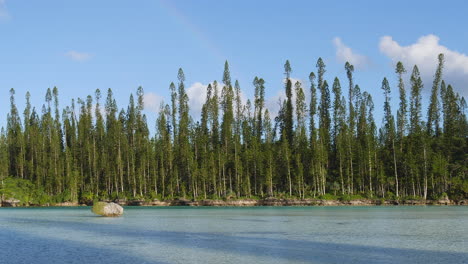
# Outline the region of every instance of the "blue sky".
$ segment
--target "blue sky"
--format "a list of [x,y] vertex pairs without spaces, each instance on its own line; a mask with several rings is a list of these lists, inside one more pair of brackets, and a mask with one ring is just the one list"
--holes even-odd
[[8,90],[15,87],[17,104],[22,112],[26,90],[31,92],[33,105],[40,110],[47,87],[58,86],[61,107],[69,105],[72,98],[84,98],[98,88],[104,92],[111,87],[120,107],[126,107],[130,93],[141,85],[145,91],[149,124],[152,129],[161,98],[168,102],[168,87],[171,81],[176,81],[178,67],[184,68],[193,113],[196,114],[204,98],[204,88],[210,82],[222,79],[224,59],[229,61],[232,77],[239,80],[245,97],[251,98],[253,94],[252,80],[256,76],[265,78],[267,104],[275,113],[276,103],[283,90],[283,65],[286,59],[290,60],[293,70],[292,77],[303,82],[304,87],[309,87],[308,78],[319,56],[324,59],[327,66],[326,80],[331,84],[335,76],[339,77],[345,90],[346,77],[343,65],[349,59],[356,67],[355,82],[373,95],[376,106],[377,122],[381,122],[382,93],[380,89],[382,78],[388,76],[392,88],[395,112],[398,98],[393,65],[401,59],[409,72],[416,62],[420,68],[426,85],[425,92],[429,91],[438,52],[446,53],[446,80],[455,85],[455,90],[467,97],[468,90],[468,38],[464,26],[468,24],[466,13],[468,6],[464,1],[452,1],[448,3],[437,1],[218,1],[211,0],[187,1],[109,1],[58,1],[0,0],[0,126],[4,126],[9,107]]

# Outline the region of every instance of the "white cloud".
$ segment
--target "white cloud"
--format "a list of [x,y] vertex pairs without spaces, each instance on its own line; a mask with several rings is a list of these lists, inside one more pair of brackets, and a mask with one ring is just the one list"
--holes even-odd
[[381,52],[391,59],[394,64],[401,60],[410,74],[414,65],[418,65],[420,71],[427,88],[424,90],[429,91],[431,86],[433,76],[435,72],[438,62],[437,60],[438,54],[443,53],[445,56],[445,65],[443,75],[443,79],[447,82],[453,85],[455,89],[465,96],[468,96],[468,67],[468,56],[462,53],[450,49],[444,46],[439,44],[440,37],[431,34],[421,37],[414,43],[407,46],[402,46],[390,36],[385,36],[380,39],[379,47]]
[[163,97],[152,92],[148,92],[150,93],[145,93],[143,97],[144,105],[145,109],[152,112],[157,113],[159,112],[161,103],[163,102]]
[[[189,100],[189,105],[190,115],[195,119],[200,118],[201,114],[202,107],[206,100],[207,90],[208,84],[204,84],[200,82],[196,82],[189,86],[186,90]],[[145,93],[144,98],[145,109],[155,113],[159,113],[161,103],[164,101],[164,97],[151,92]],[[218,87],[219,91],[218,95],[221,96],[221,90],[223,86],[223,83],[218,83]]]
[[3,20],[8,20],[10,18],[10,14],[9,14],[7,9],[6,6],[6,0],[0,0],[0,21]]
[[[277,116],[280,108],[280,102],[284,102],[282,101],[286,99],[285,89],[279,89],[275,95],[270,97],[265,100],[265,105],[268,110],[270,114],[270,117],[273,119]],[[295,102],[296,99],[296,95],[294,86],[296,82],[300,82],[304,91],[306,95],[306,101],[307,105],[309,99],[307,99],[308,93],[308,89],[304,86],[304,82],[302,80],[294,78],[290,78],[292,85],[292,98],[293,102]],[[284,85],[287,79],[283,79],[282,81]],[[295,103],[293,103],[293,107],[294,107]]]
[[[196,120],[201,117],[201,112],[203,105],[206,101],[207,89],[208,84],[204,84],[200,82],[195,82],[187,88],[186,92],[189,98],[190,115]],[[279,100],[283,101],[286,98],[284,89],[279,89],[275,95],[270,97],[266,98],[265,102],[265,106],[268,110],[272,119],[273,119],[277,116],[279,109]],[[151,92],[149,93],[145,93],[144,97],[145,109],[153,112],[158,113],[160,109],[160,105],[164,98],[161,96]],[[304,86],[304,83],[301,79],[291,78],[293,86],[293,101],[295,100],[296,96],[294,89],[294,85],[298,80],[303,86],[303,88],[306,94],[306,99],[308,104],[308,88]],[[246,104],[247,100],[245,93],[241,90],[241,100],[244,106]],[[222,83],[218,83],[219,95],[220,97],[223,85]],[[283,78],[283,83],[285,80]]]
[[92,56],[90,53],[83,52],[79,52],[72,50],[65,53],[65,57],[66,56],[75,61],[83,62],[84,61],[88,60],[93,57]]
[[[189,103],[190,113],[195,120],[201,117],[201,112],[203,105],[206,101],[207,91],[208,84],[204,84],[200,82],[194,82],[186,91],[189,98]],[[221,97],[222,87],[225,85],[222,83],[218,83],[218,95],[221,101]],[[243,92],[241,90],[241,102],[245,105],[247,100],[245,97]],[[213,83],[210,84],[213,85]]]
[[265,100],[265,105],[269,112],[271,120],[272,119],[273,120],[278,114],[280,107],[280,103],[282,103],[285,98],[286,98],[285,93],[283,90],[278,90],[275,96],[270,97]]
[[359,68],[365,68],[371,64],[371,63],[370,59],[366,56],[356,53],[349,47],[345,45],[341,39],[342,38],[336,37],[333,40],[334,45],[336,49],[336,59],[342,63],[348,62],[351,63],[354,67]]
[[[96,117],[96,109],[97,105],[94,101],[91,106],[91,115],[94,120]],[[102,104],[103,103],[101,100],[100,104],[101,102],[100,106],[99,111],[102,117],[104,118],[106,117],[106,113],[105,108]],[[81,107],[78,107],[77,109],[79,112],[80,115],[81,113]]]
[[[208,84],[203,84],[200,82],[195,82],[188,88],[186,92],[189,98],[189,108],[192,116],[195,119],[199,118],[201,113],[202,107],[206,100],[207,90],[207,88]],[[219,85],[218,87],[223,87]]]

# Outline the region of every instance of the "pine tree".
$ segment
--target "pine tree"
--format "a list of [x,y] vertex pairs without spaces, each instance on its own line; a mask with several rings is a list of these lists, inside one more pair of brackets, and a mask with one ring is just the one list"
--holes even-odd
[[241,152],[241,131],[243,116],[243,107],[241,99],[241,90],[239,82],[236,79],[235,86],[235,91],[236,113],[235,118],[234,147],[235,170],[236,178],[236,191],[238,198],[241,194],[241,187],[242,171],[241,156],[240,158]]
[[305,94],[300,82],[298,80],[295,84],[296,102],[295,101],[296,111],[296,122],[295,149],[296,169],[295,169],[297,188],[299,197],[304,198],[305,196],[305,188],[304,165],[307,161],[306,159],[307,153],[307,148],[302,147],[308,145],[306,130],[306,120],[307,110]]
[[354,107],[353,102],[355,101],[354,88],[354,82],[353,78],[354,66],[347,62],[346,61],[345,68],[349,84],[348,99],[349,108],[348,115],[347,143],[348,169],[350,178],[348,182],[348,192],[351,193],[353,192],[354,170],[354,150],[355,126],[355,116],[356,116]]
[[314,192],[313,190],[314,196],[318,191],[318,185],[317,172],[316,174],[317,168],[317,148],[316,144],[317,140],[317,130],[315,125],[315,121],[317,112],[317,91],[315,83],[316,76],[313,71],[309,74],[310,88],[310,96],[311,96],[309,108],[309,132],[310,152],[309,165],[308,172],[310,180],[309,181],[313,184]]
[[373,114],[374,109],[374,105],[373,100],[371,95],[366,92],[365,91],[364,96],[366,105],[368,110],[367,115],[366,141],[367,157],[368,166],[369,174],[368,173],[369,181],[369,193],[372,198],[374,191],[373,184],[373,180],[376,169],[376,164],[377,162],[375,157],[377,156],[376,149],[377,144],[376,135],[376,130],[377,130]]
[[274,141],[271,121],[268,109],[267,110],[266,108],[264,117],[265,137],[265,147],[266,165],[267,171],[266,169],[265,184],[267,189],[267,193],[270,197],[274,195],[273,186],[273,181],[275,170],[274,172],[273,153],[273,139]]
[[398,171],[396,159],[395,139],[396,135],[395,130],[395,125],[394,118],[391,111],[390,100],[390,86],[387,79],[385,77],[382,83],[382,89],[384,92],[385,101],[384,104],[384,140],[388,150],[392,152],[393,160],[393,168],[395,180],[395,191],[396,197],[399,197],[399,188]]
[[262,137],[263,129],[263,111],[265,104],[265,85],[264,87],[265,81],[261,78],[255,77],[253,83],[253,84],[255,88],[255,101],[254,99],[255,105],[255,133],[259,141]]
[[9,162],[9,171],[8,175],[17,176],[15,177],[24,178],[24,165],[23,156],[24,148],[23,139],[22,126],[19,114],[15,102],[15,91],[12,87],[10,90],[10,111],[7,117],[7,138]]
[[[335,151],[335,155],[338,162],[339,178],[341,189],[341,193],[345,195],[345,178],[344,180],[345,168],[346,140],[346,107],[344,98],[342,95],[341,87],[339,79],[335,77],[332,90],[334,95],[333,110],[333,142]],[[349,178],[347,180],[349,183]]]
[[[179,79],[178,88],[178,104],[179,108],[178,110],[179,116],[178,139],[177,143],[178,149],[177,154],[178,158],[177,159],[179,176],[177,178],[178,193],[182,191],[182,196],[186,196],[186,189],[187,187],[183,184],[191,185],[191,172],[189,164],[190,155],[189,136],[189,115],[188,96],[185,91],[185,76],[183,70],[179,68],[178,75],[178,81]],[[179,180],[183,182],[179,183]]]
[[211,129],[211,133],[212,157],[211,157],[213,181],[214,194],[221,196],[222,189],[218,183],[221,183],[221,168],[220,163],[221,159],[220,158],[221,154],[220,143],[219,120],[219,97],[218,84],[215,80],[212,87],[213,91],[210,103]]
[[421,91],[423,87],[422,79],[421,79],[418,67],[414,66],[410,80],[411,82],[411,87],[410,110],[410,134],[419,134],[421,131],[421,106],[422,104]]
[[310,94],[311,100],[310,98],[309,113],[310,119],[309,123],[310,141],[312,144],[315,140],[316,136],[315,118],[317,107],[317,98],[316,93],[315,80],[316,76],[312,71],[309,76],[309,80],[311,84],[310,89]]
[[442,75],[444,64],[444,54],[439,54],[438,59],[438,64],[434,78],[431,92],[430,103],[428,110],[427,119],[428,117],[427,126],[427,130],[430,136],[431,135],[439,136],[440,132],[440,106],[438,98],[438,92],[440,84],[442,79]]
[[5,198],[3,191],[4,187],[4,181],[8,174],[9,168],[9,158],[8,154],[9,154],[7,134],[3,127],[2,126],[0,133],[0,190],[2,190],[2,192],[0,198],[3,201]]
[[398,83],[400,99],[400,103],[398,112],[397,117],[397,122],[398,140],[399,138],[401,144],[400,147],[400,151],[402,151],[403,142],[402,140],[405,134],[406,127],[407,121],[407,107],[406,94],[405,90],[404,85],[403,75],[406,71],[402,63],[398,62],[395,70],[398,75]]
[[232,172],[233,168],[231,167],[232,129],[234,121],[234,109],[233,111],[234,93],[233,88],[231,84],[231,80],[228,62],[226,60],[223,76],[223,81],[224,85],[222,91],[222,107],[223,111],[222,124],[221,135],[222,139],[221,141],[223,148],[222,166],[223,190],[224,196],[228,195],[227,194],[227,180],[229,185],[229,190],[232,191]]
[[330,147],[330,125],[331,127],[330,110],[331,104],[329,91],[328,84],[326,80],[324,80],[325,67],[326,67],[322,59],[319,58],[316,65],[317,69],[318,77],[318,83],[317,85],[320,92],[320,101],[318,109],[319,115],[319,122],[317,152],[317,158],[318,174],[320,178],[318,179],[319,193],[323,196],[326,192],[326,177],[328,173],[329,166],[329,162],[328,158]]
[[285,74],[286,78],[285,81],[285,88],[286,100],[284,116],[284,131],[281,131],[285,133],[286,133],[286,137],[290,145],[290,147],[293,143],[293,138],[294,134],[293,129],[294,126],[293,121],[293,116],[292,87],[292,83],[290,79],[290,75],[292,70],[289,61],[287,60],[284,66]]

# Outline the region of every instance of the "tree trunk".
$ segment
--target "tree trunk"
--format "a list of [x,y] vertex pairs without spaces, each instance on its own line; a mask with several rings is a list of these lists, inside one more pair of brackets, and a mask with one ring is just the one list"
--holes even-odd
[[424,143],[423,148],[424,166],[424,186],[423,194],[425,201],[427,198],[427,190],[428,186],[427,173],[427,164],[426,147]]
[[392,139],[393,154],[394,166],[394,172],[396,184],[396,197],[399,197],[399,186],[398,177],[397,168],[396,155],[394,139]]

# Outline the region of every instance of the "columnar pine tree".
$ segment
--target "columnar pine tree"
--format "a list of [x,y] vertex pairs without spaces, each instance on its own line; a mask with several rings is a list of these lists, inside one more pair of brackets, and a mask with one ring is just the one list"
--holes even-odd
[[384,77],[382,84],[382,89],[384,92],[385,101],[384,104],[384,125],[383,130],[384,142],[386,149],[387,155],[392,157],[390,158],[393,162],[393,168],[395,184],[395,191],[396,197],[399,197],[399,188],[398,171],[396,157],[395,140],[396,136],[395,127],[394,116],[392,115],[390,101],[390,86],[387,79]]
[[288,141],[291,146],[293,143],[293,133],[294,135],[293,128],[294,127],[293,120],[293,113],[292,90],[292,82],[290,78],[290,75],[292,70],[289,61],[287,60],[284,66],[285,76],[286,76],[285,81],[285,89],[286,99],[284,115],[284,133],[286,133],[286,138]]
[[318,88],[320,92],[320,101],[318,109],[319,116],[318,142],[317,147],[318,175],[320,176],[319,183],[319,193],[323,195],[326,193],[326,178],[328,173],[328,169],[329,164],[328,160],[330,140],[330,95],[327,81],[324,78],[325,68],[325,64],[320,57],[317,62],[318,84]]
[[347,62],[346,61],[345,68],[349,84],[348,95],[349,112],[348,115],[347,143],[348,169],[348,193],[352,193],[353,191],[354,172],[353,163],[353,156],[354,154],[353,149],[355,130],[355,112],[353,103],[355,99],[354,90],[354,82],[353,78],[354,66]]
[[430,136],[431,135],[439,136],[440,132],[440,104],[438,98],[439,92],[439,87],[441,83],[442,79],[442,75],[444,64],[444,55],[439,53],[438,60],[438,65],[434,77],[433,84],[431,92],[430,103],[428,110],[427,119],[428,117],[427,126],[427,130]]
[[222,163],[223,192],[224,196],[226,196],[228,187],[230,192],[233,190],[232,185],[233,164],[231,155],[232,151],[232,129],[234,121],[234,93],[233,88],[231,84],[231,80],[228,62],[226,60],[224,69],[223,80],[224,85],[222,91],[222,103],[221,101],[223,112],[222,122],[221,137],[221,142],[223,150]]

